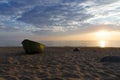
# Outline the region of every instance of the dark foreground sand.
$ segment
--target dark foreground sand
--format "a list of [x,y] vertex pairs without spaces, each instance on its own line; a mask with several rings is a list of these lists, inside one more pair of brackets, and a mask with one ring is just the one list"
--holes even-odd
[[19,47],[18,48],[13,47],[9,48],[5,47],[7,48],[0,48],[0,80],[120,80],[120,62],[100,62],[100,59],[104,57],[105,56],[109,56],[113,55],[116,56],[120,56],[120,48],[78,48],[81,50],[78,52],[73,52],[74,47],[62,47],[46,48],[45,52],[43,54],[39,54],[29,55],[25,54],[23,49]]

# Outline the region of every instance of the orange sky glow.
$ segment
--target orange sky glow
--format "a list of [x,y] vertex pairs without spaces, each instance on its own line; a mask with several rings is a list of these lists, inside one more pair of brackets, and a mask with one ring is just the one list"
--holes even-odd
[[[118,31],[111,31],[103,30],[99,30],[94,32],[83,34],[77,34],[66,36],[57,36],[59,37],[55,36],[41,36],[41,39],[47,41],[47,40],[50,41],[60,41],[67,40],[65,41],[79,40],[84,40],[82,41],[89,40],[98,40],[96,41],[105,40],[120,40],[120,36],[119,38],[120,34],[120,32]],[[39,38],[38,36],[37,38]]]

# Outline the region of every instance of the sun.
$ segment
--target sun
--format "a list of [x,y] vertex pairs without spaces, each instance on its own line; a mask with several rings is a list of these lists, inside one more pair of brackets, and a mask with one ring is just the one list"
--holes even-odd
[[97,31],[96,35],[97,37],[98,42],[99,40],[99,46],[103,48],[106,47],[106,43],[110,38],[110,32],[106,30],[99,30],[101,31]]
[[105,36],[109,35],[109,32],[104,30],[99,31],[97,32],[98,36]]
[[106,30],[101,30],[97,32],[96,35],[99,41],[100,40],[109,40],[110,36],[110,32]]

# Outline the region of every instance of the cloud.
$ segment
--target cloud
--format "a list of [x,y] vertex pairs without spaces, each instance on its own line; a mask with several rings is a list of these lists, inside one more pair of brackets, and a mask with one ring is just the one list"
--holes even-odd
[[[21,15],[23,16],[17,19],[18,21],[22,21],[26,23],[31,24],[36,26],[36,30],[38,28],[48,27],[52,29],[49,29],[54,32],[57,32],[53,30],[57,28],[59,27],[59,30],[56,31],[63,31],[63,30],[60,29],[64,29],[64,31],[69,31],[69,30],[76,29],[76,27],[79,27],[83,21],[91,17],[92,17],[92,15],[86,14],[83,7],[82,6],[78,6],[78,3],[81,3],[82,1],[75,2],[73,1],[65,1],[65,3],[61,3],[57,5],[47,6],[35,6],[34,8],[27,12]],[[70,26],[74,26],[74,28],[72,27]]]
[[[115,26],[117,27],[120,25],[119,18],[120,13],[120,9],[119,5],[120,1],[118,0],[95,0],[51,0],[30,0],[32,1],[26,0],[1,0],[0,3],[0,19],[1,17],[0,23],[1,27],[0,28],[1,31],[24,31],[36,34],[40,34],[44,35],[45,33],[47,35],[52,34],[52,35],[59,34],[63,34],[61,33],[68,34],[72,34],[78,32],[86,32],[91,29],[96,28],[96,29],[100,27],[99,25],[111,25],[115,25],[109,27],[112,28]],[[98,25],[98,26],[95,27],[94,25]]]
[[[99,1],[97,5],[95,1],[92,6],[88,8],[86,8],[87,13],[93,15],[95,16],[85,21],[88,23],[97,24],[120,24],[118,21],[120,20],[119,16],[120,14],[119,3],[120,1],[116,0],[113,1],[114,0],[109,1],[100,1],[100,4]],[[87,4],[83,5],[86,6],[87,6]]]
[[0,31],[2,32],[6,31],[4,32],[10,32],[8,31],[12,32],[12,31],[16,32],[20,30],[19,27],[7,27],[0,25]]

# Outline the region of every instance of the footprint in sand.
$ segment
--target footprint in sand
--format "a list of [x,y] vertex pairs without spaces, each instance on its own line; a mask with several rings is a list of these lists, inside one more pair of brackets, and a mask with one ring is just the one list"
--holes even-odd
[[41,79],[44,80],[64,80],[61,78],[44,78],[46,79]]
[[66,72],[65,71],[62,75],[62,77],[69,78],[79,78],[81,77],[77,74],[70,73]]
[[43,79],[48,77],[48,74],[43,72],[38,72],[36,75],[40,78],[42,78]]
[[6,76],[2,76],[0,79],[1,80],[19,80],[18,77],[9,75],[4,75]]

